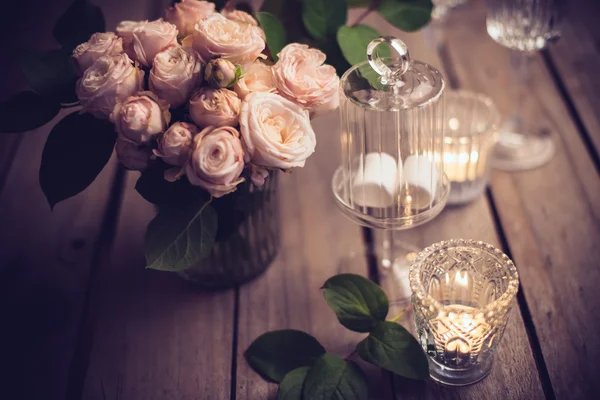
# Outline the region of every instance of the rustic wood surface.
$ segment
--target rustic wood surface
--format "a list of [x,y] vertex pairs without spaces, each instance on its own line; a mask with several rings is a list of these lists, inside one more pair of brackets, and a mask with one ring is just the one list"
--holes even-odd
[[[268,330],[284,328],[303,329],[318,338],[328,350],[346,355],[361,336],[341,328],[318,289],[328,277],[340,272],[352,272],[378,279],[392,299],[401,296],[400,286],[390,273],[375,274],[366,257],[349,266],[338,261],[349,252],[361,253],[372,244],[360,229],[337,211],[329,182],[339,160],[339,118],[336,113],[314,120],[318,141],[317,151],[302,169],[280,179],[282,242],[280,254],[265,275],[239,289],[217,292],[197,292],[170,274],[145,270],[142,252],[143,233],[155,210],[133,190],[138,173],[123,173],[113,161],[84,193],[49,210],[38,183],[39,159],[50,125],[25,134],[0,136],[0,293],[3,392],[9,399],[120,399],[124,400],[195,399],[274,399],[278,387],[264,381],[247,366],[242,354],[253,339]],[[598,91],[598,28],[592,14],[581,8],[568,17],[562,40],[532,62],[534,81],[526,105],[537,126],[550,132],[557,146],[557,154],[546,167],[519,173],[494,172],[487,195],[463,207],[448,207],[438,218],[421,227],[395,235],[397,239],[421,248],[440,240],[462,237],[484,240],[503,248],[514,260],[520,272],[521,290],[489,377],[474,386],[452,389],[429,382],[411,382],[368,368],[372,399],[574,399],[595,398],[600,389],[594,368],[600,358],[599,320],[600,186],[598,158],[600,135]],[[369,17],[366,22],[406,41],[413,57],[437,66],[455,87],[483,92],[491,96],[506,116],[517,93],[509,67],[509,52],[494,43],[485,32],[485,12],[482,0],[473,0],[450,15],[445,44],[438,53],[424,32],[404,35],[376,16]],[[109,28],[122,19],[153,18],[168,0],[148,0],[126,3],[116,0],[95,0],[105,11]],[[39,19],[39,32],[49,32],[54,13],[60,14],[58,5]],[[7,93],[23,84],[17,79],[0,86]],[[23,42],[32,42],[36,33],[23,33]],[[410,327],[412,315],[409,311],[401,321]],[[42,3],[36,0],[24,0],[31,8]],[[403,305],[395,304],[389,316],[399,312]],[[588,0],[576,0],[575,4],[591,5]]]

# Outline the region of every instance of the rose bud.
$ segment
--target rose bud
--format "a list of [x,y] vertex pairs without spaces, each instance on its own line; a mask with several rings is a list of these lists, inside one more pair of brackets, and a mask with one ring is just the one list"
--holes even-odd
[[149,77],[149,87],[160,98],[168,102],[173,109],[184,104],[189,98],[192,91],[202,78],[202,64],[196,54],[192,49],[184,48],[177,46],[172,46],[156,55]]
[[150,149],[119,138],[116,142],[116,154],[120,162],[128,169],[141,171],[147,168],[151,161],[151,157],[152,153]]
[[243,74],[238,80],[233,87],[235,91],[242,100],[251,92],[276,92],[275,84],[273,80],[272,67],[258,61],[256,61],[248,67],[244,69]]
[[177,122],[170,126],[158,140],[158,149],[153,151],[155,155],[161,158],[168,164],[176,166],[181,166],[187,162],[192,146],[193,137],[197,134],[199,130],[195,125],[184,122]]
[[113,112],[110,116],[111,121],[115,124],[115,129],[121,139],[127,140],[137,145],[141,145],[146,144],[165,130],[170,120],[169,105],[164,101],[159,99],[154,93],[146,91],[127,98],[122,102],[115,105]]
[[177,45],[177,38],[178,32],[176,26],[160,19],[155,21],[150,22],[134,27],[131,34],[131,43],[126,50],[129,56],[133,59],[146,67],[150,67],[155,56],[162,51],[171,46]]
[[110,56],[106,55],[99,58],[92,66],[87,69],[77,83],[76,90],[77,97],[83,107],[83,111],[88,112],[98,118],[108,118],[117,103],[139,91],[142,90],[144,72],[134,66],[129,58],[125,53],[115,56]]
[[73,50],[72,57],[75,63],[77,69],[80,75],[94,63],[99,58],[104,55],[112,56],[121,54],[123,52],[122,39],[118,37],[112,32],[106,32],[102,33],[94,33],[87,42],[80,44]]
[[319,50],[311,48],[302,44],[293,43],[288,45],[278,54],[279,59],[272,68],[274,80],[280,95],[310,110],[311,116],[315,116],[326,111],[336,109],[339,104],[339,95],[338,90],[339,80],[335,68],[330,65],[323,64],[326,58],[325,54]]
[[216,198],[235,191],[238,184],[244,181],[240,176],[244,168],[244,155],[243,148],[237,129],[230,127],[208,127],[195,136],[191,155],[186,167],[186,174],[190,183],[203,188]]
[[180,36],[186,36],[193,33],[195,24],[215,12],[215,4],[207,1],[189,0],[182,0],[181,2],[177,3],[172,7],[167,8],[164,19],[177,27]]
[[226,59],[219,58],[213,60],[206,64],[204,76],[206,81],[215,88],[228,88],[234,85],[241,75],[241,68],[235,65]]
[[294,167],[303,167],[307,158],[314,152],[316,144],[316,137],[310,122],[308,111],[301,106],[273,93],[253,92],[248,95],[243,102],[240,117],[240,129],[246,147],[247,155],[251,162],[259,166],[286,169]]
[[238,125],[241,102],[236,93],[227,89],[214,89],[206,87],[198,90],[192,95],[189,104],[189,110],[191,118],[195,124],[201,127],[214,126],[234,126]]

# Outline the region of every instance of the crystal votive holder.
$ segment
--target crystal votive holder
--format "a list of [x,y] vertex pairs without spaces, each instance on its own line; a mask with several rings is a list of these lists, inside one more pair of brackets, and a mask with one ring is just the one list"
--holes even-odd
[[451,186],[448,204],[464,204],[480,196],[485,189],[489,178],[490,164],[490,152],[496,141],[497,132],[500,121],[500,115],[491,99],[481,94],[461,90],[457,91],[449,91],[446,95],[444,114],[444,170],[450,180]]
[[509,258],[499,250],[488,244],[479,241],[460,239],[440,242],[421,251],[410,268],[410,282],[415,320],[418,338],[424,350],[429,356],[431,378],[444,384],[455,386],[462,386],[477,382],[484,378],[491,370],[494,351],[501,339],[511,310],[512,301],[518,290],[519,283],[517,269]]

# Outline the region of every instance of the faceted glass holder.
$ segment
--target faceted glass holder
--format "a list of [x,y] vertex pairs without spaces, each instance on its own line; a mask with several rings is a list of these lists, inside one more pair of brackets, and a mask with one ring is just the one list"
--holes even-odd
[[455,386],[462,386],[481,381],[491,370],[494,352],[501,339],[510,314],[512,301],[518,290],[518,272],[512,261],[499,250],[488,244],[479,241],[459,239],[441,242],[428,247],[419,254],[412,265],[409,276],[416,327],[419,341],[429,357],[431,378],[444,384]]

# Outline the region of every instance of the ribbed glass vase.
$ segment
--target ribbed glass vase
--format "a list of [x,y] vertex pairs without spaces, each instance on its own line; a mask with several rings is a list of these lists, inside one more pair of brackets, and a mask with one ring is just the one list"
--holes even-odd
[[250,182],[245,182],[239,185],[236,191],[218,199],[214,199],[211,204],[218,213],[218,228],[216,240],[211,253],[194,267],[177,273],[197,287],[205,289],[224,289],[234,287],[246,283],[262,274],[274,260],[280,248],[279,222],[279,205],[277,189],[278,185],[278,172],[273,172],[267,178],[263,186],[258,187]]

